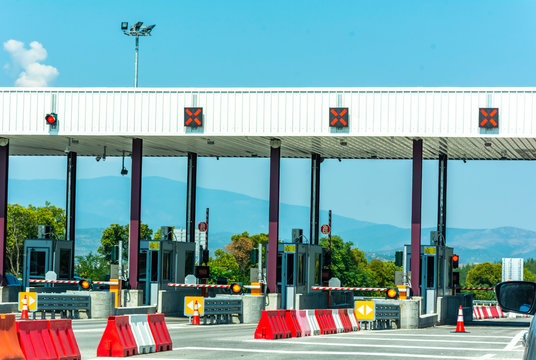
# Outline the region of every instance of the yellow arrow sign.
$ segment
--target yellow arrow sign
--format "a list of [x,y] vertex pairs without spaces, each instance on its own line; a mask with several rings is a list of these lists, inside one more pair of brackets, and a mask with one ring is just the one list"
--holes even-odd
[[375,308],[374,301],[357,301],[355,302],[356,318],[359,320],[374,320],[375,318]]
[[35,292],[20,292],[19,295],[19,311],[22,311],[23,304],[23,300],[26,295],[26,297],[27,307],[28,311],[36,311],[37,309],[37,293]]
[[198,310],[199,316],[203,316],[204,312],[204,298],[200,296],[186,296],[184,299],[184,315],[187,316],[192,316],[194,315],[195,307],[195,303],[197,300],[198,306]]

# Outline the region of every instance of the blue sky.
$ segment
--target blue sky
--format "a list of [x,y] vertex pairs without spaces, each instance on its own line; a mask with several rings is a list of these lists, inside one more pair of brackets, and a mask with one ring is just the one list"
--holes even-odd
[[[250,86],[534,86],[536,78],[536,24],[533,20],[535,1],[251,1],[15,1],[3,0],[0,16],[0,42],[21,41],[26,49],[32,41],[38,41],[47,52],[43,59],[42,49],[35,57],[40,63],[54,68],[47,79],[48,85],[70,87],[133,86],[134,40],[123,35],[119,27],[121,21],[156,24],[152,38],[141,38],[139,83],[140,87]],[[534,230],[536,164],[529,162],[505,162],[449,161],[447,225],[452,227],[481,228],[515,226]],[[328,160],[323,163],[321,207],[357,219],[408,227],[411,219],[411,163],[407,161],[361,160]],[[234,191],[264,199],[268,198],[268,159],[199,159],[198,186]],[[292,204],[309,205],[310,162],[306,160],[283,160],[281,201]],[[12,157],[9,178],[64,178],[65,158],[38,159]],[[423,226],[434,226],[437,218],[437,161],[426,161],[424,166],[423,197]],[[144,174],[162,176],[185,181],[187,161],[179,159],[144,159]],[[109,159],[105,162],[81,158],[79,162],[79,177],[119,176],[120,159]],[[0,87],[14,86],[25,64],[13,58],[4,46],[0,50]],[[345,190],[340,190],[340,182],[345,183]]]

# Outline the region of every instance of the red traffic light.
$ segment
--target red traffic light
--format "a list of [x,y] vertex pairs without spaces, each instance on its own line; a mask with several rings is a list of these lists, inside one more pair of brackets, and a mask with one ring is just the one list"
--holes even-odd
[[234,294],[238,294],[242,293],[243,289],[243,287],[242,283],[232,283],[230,286],[231,293]]
[[79,283],[79,285],[81,288],[86,290],[90,288],[91,284],[90,281],[86,280],[80,280]]
[[459,264],[459,256],[455,254],[452,257],[452,266],[454,269],[458,268]]
[[57,114],[53,113],[52,113],[45,115],[45,119],[48,125],[56,125],[57,121]]
[[388,288],[386,294],[386,298],[389,299],[397,299],[399,295],[399,293],[398,288]]

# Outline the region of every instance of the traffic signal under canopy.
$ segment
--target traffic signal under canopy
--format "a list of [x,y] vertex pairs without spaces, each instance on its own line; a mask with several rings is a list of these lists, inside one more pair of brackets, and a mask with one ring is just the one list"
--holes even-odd
[[83,280],[80,280],[78,284],[79,284],[80,288],[86,290],[90,289],[91,285],[91,280],[81,279]]
[[45,116],[45,119],[48,125],[53,126],[55,126],[57,123],[57,114],[53,113],[50,113]]
[[454,269],[458,268],[459,264],[459,256],[455,254],[452,257],[452,266]]
[[386,294],[386,298],[389,299],[397,299],[399,295],[399,293],[398,288],[394,287],[390,288],[387,288]]
[[232,294],[241,294],[243,291],[243,284],[239,282],[234,282],[230,284],[231,295]]

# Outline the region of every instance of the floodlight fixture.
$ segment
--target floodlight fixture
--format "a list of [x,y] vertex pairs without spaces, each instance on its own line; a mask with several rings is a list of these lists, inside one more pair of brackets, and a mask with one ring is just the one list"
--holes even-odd
[[134,87],[138,87],[138,69],[139,47],[139,36],[151,36],[151,32],[156,25],[142,26],[143,22],[139,21],[131,26],[128,31],[128,22],[121,22],[121,28],[124,34],[128,36],[135,36],[135,66],[134,73],[135,71],[134,80]]

